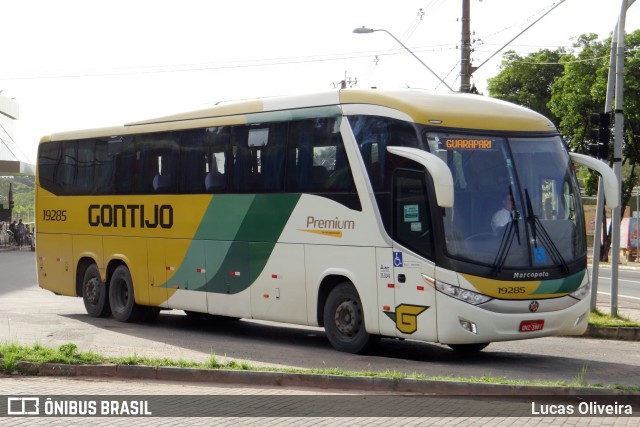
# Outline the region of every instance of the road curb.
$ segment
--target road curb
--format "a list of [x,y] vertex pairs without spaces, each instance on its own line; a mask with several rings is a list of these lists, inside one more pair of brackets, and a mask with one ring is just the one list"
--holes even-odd
[[640,341],[640,328],[632,327],[595,327],[590,325],[585,333],[579,338],[590,338],[605,339],[627,341]]
[[[496,395],[565,396],[588,395],[640,395],[639,393],[620,390],[584,387],[537,386],[507,385],[479,383],[468,383],[460,381],[440,381],[405,378],[401,379],[355,376],[348,376],[260,371],[246,371],[129,365],[70,365],[58,363],[37,363],[20,361],[15,364],[13,375],[64,377],[105,378],[118,378],[134,380],[155,380],[198,383],[229,384],[247,386],[292,387],[379,392],[428,394],[429,395],[463,395],[486,396]],[[4,365],[4,360],[0,358],[0,365]]]

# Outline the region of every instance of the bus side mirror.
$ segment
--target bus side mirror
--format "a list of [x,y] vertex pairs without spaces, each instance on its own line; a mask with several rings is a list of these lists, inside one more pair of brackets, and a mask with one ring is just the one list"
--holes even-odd
[[400,147],[390,146],[386,149],[391,153],[409,159],[418,163],[425,167],[432,177],[434,185],[437,205],[443,208],[449,208],[453,207],[454,199],[454,184],[453,177],[449,168],[445,162],[437,156],[431,153],[419,149],[407,147]]
[[620,205],[620,191],[617,178],[612,169],[605,163],[600,160],[595,159],[589,156],[577,153],[571,152],[570,153],[571,160],[575,163],[583,165],[598,172],[601,176],[603,180],[603,186],[605,194],[605,200],[607,207],[612,209]]

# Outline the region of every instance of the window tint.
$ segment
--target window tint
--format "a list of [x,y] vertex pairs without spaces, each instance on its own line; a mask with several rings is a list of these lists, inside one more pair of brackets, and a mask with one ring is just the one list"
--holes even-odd
[[415,127],[410,123],[384,117],[370,116],[353,116],[348,119],[352,128],[374,191],[390,191],[391,175],[395,166],[392,156],[387,151],[387,146],[411,147],[425,149],[419,139]]
[[339,132],[337,120],[330,118],[301,121],[292,123],[290,131],[290,140],[288,157],[287,190],[293,192],[312,192],[316,193],[337,192],[349,192],[354,191],[354,180],[346,156],[342,139]]
[[393,238],[403,245],[421,255],[433,260],[433,240],[431,220],[428,208],[425,176],[423,172],[404,170],[398,170],[394,176],[394,188],[393,193],[394,207]]
[[284,177],[283,173],[287,140],[287,133],[288,123],[273,123],[262,125],[235,126],[231,129],[233,144],[233,190],[240,192],[278,192],[284,190]]
[[339,120],[335,118],[317,118],[306,120],[216,127],[45,143],[41,145],[38,159],[40,183],[46,189],[57,194],[186,194],[221,193],[309,192],[331,198],[354,209],[361,209],[339,130]]
[[61,159],[61,144],[57,142],[40,144],[38,152],[38,168],[39,182],[42,187],[52,192],[57,193],[59,192],[59,187],[56,181],[56,171]]

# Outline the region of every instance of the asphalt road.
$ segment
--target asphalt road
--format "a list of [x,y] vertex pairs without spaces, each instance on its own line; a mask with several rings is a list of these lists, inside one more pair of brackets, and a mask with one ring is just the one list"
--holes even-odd
[[[629,263],[627,267],[620,268],[618,272],[618,295],[630,299],[635,300],[640,302],[640,264],[636,263]],[[609,296],[611,292],[611,265],[601,265],[599,271],[598,292]]]
[[163,312],[154,324],[124,324],[111,319],[98,319],[87,316],[81,299],[57,296],[37,287],[34,253],[26,251],[0,252],[0,340],[30,344],[37,343],[55,347],[68,342],[76,343],[80,349],[110,356],[126,356],[133,355],[204,361],[214,355],[221,360],[230,359],[247,362],[254,366],[284,366],[302,368],[336,368],[359,371],[418,373],[430,376],[471,377],[491,376],[512,379],[542,380],[571,382],[579,378],[590,384],[617,384],[640,387],[640,342],[629,342],[560,337],[498,343],[493,343],[483,352],[472,357],[463,357],[438,344],[383,339],[375,354],[362,356],[337,352],[329,344],[322,329],[245,320],[226,322],[194,322],[178,311]]

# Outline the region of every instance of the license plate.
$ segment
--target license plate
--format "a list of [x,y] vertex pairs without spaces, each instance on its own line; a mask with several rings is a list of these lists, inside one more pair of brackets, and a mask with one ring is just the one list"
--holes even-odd
[[519,331],[522,332],[528,332],[539,331],[543,329],[544,325],[544,320],[535,320],[531,321],[522,321],[520,324]]

